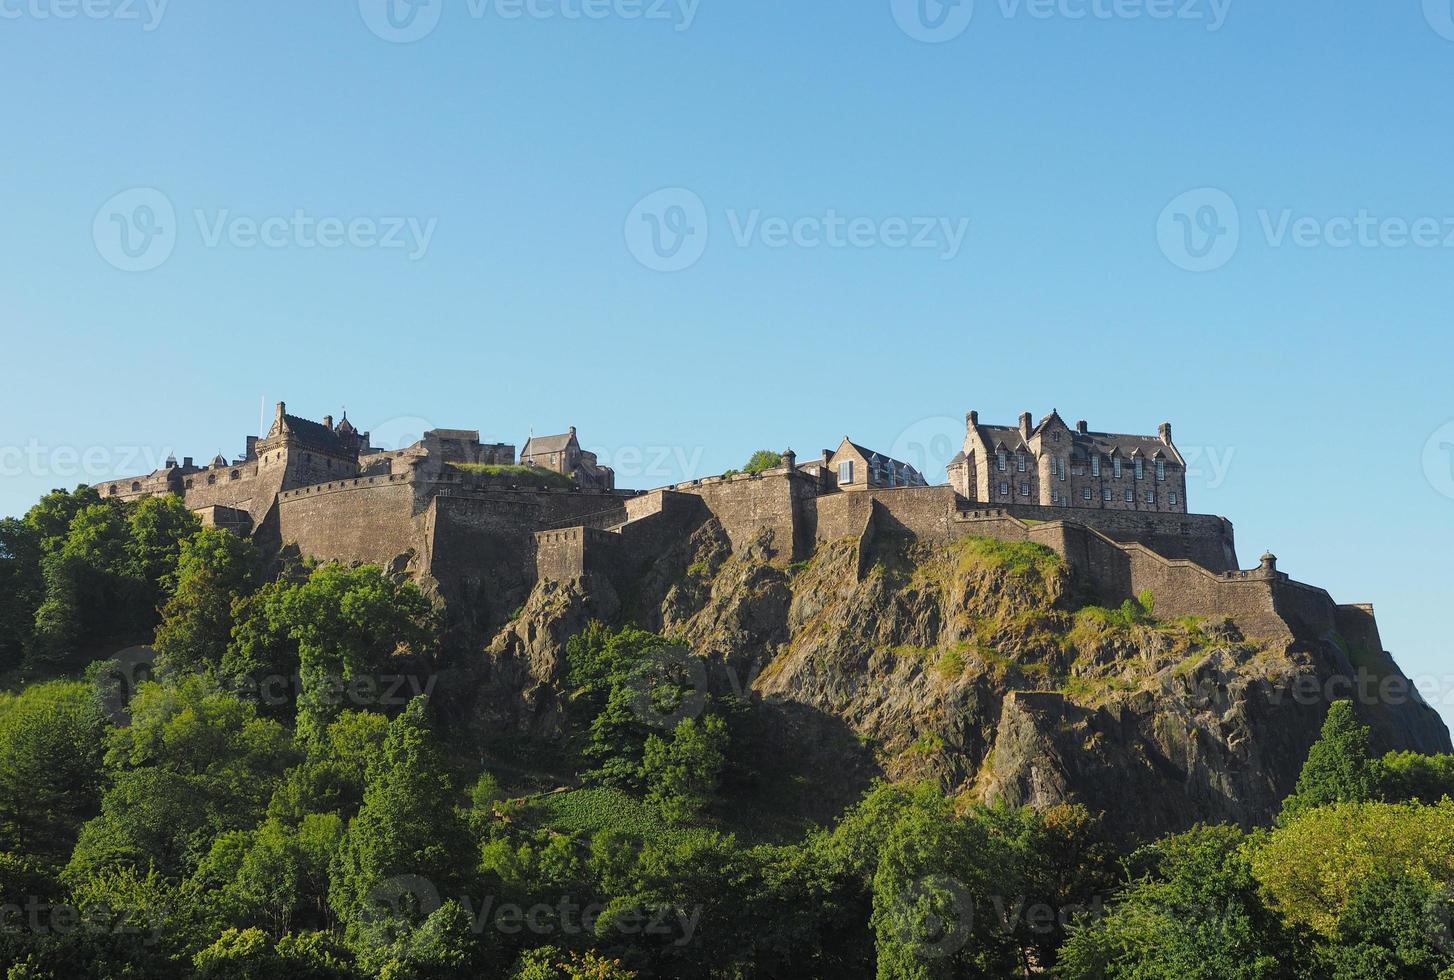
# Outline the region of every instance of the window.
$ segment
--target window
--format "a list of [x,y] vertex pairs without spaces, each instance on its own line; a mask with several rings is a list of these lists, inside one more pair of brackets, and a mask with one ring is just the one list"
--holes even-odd
[[1111,488],[1105,486],[1102,491],[1103,501],[1108,502],[1112,500],[1113,496]]
[[1166,466],[1164,460],[1156,460],[1156,478],[1158,482],[1164,482],[1166,478]]
[[184,483],[185,489],[193,489],[193,479],[189,478]]
[[207,481],[208,485],[215,485],[216,481],[216,474],[209,474]]
[[1118,480],[1122,478],[1122,472],[1123,468],[1121,459],[1118,455],[1112,458],[1113,470],[1113,477]]
[[1030,497],[1030,485],[1027,481],[1020,484],[1020,496],[1025,497]]
[[1140,457],[1134,460],[1135,478],[1137,480],[1142,480],[1144,476],[1144,462]]
[[1062,458],[1055,458],[1053,462],[1059,481],[1065,481],[1067,477],[1066,472],[1066,461]]
[[1169,504],[1173,506],[1177,505],[1178,501],[1178,497],[1176,492],[1172,490],[1169,494],[1168,498]]
[[1145,494],[1145,502],[1153,506],[1156,502],[1156,491],[1152,490],[1148,490]]
[[1135,499],[1134,490],[1130,489],[1126,489],[1124,492],[1125,498],[1125,502],[1129,504],[1135,504]]
[[1008,482],[1001,482],[999,485],[999,494],[1002,496],[1009,496],[1010,490]]
[[1002,472],[1007,471],[1007,459],[1005,451],[999,451],[996,453],[997,469]]
[[1016,463],[1017,471],[1022,473],[1027,471],[1027,462],[1026,455],[1022,452],[1016,454]]
[[847,460],[839,463],[839,482],[845,484],[851,484],[854,479],[854,464],[852,460]]
[[1059,431],[1052,432],[1052,441],[1056,443],[1060,443],[1060,437],[1061,435]]
[[1082,495],[1084,500],[1089,501],[1093,499],[1093,492],[1091,487],[1088,486],[1083,488]]
[[1060,504],[1060,490],[1052,490],[1051,499],[1052,504]]
[[134,492],[140,491],[141,487],[140,482],[133,482],[131,485],[131,490]]
[[1101,457],[1099,453],[1093,453],[1091,457],[1091,473],[1093,477],[1099,478],[1101,475]]
[[240,478],[240,474],[238,470],[232,470],[230,473],[230,479],[235,480]]

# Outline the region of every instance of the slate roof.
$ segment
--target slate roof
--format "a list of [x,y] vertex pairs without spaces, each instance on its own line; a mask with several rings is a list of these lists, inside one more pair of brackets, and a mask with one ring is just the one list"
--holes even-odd
[[546,453],[563,452],[569,447],[571,441],[574,437],[574,433],[568,432],[563,434],[537,437],[530,437],[521,452],[521,458]]

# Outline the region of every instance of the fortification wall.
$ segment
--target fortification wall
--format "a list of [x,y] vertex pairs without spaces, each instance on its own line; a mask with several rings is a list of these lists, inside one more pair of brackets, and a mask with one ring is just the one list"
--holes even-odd
[[928,541],[948,541],[969,535],[1028,541],[1029,528],[1045,523],[1067,521],[1090,526],[1116,541],[1141,543],[1165,557],[1191,560],[1214,572],[1237,570],[1233,528],[1226,519],[1210,515],[1172,514],[1025,505],[960,511],[963,501],[950,486],[865,491],[824,496],[816,500],[816,538],[822,542],[852,535],[860,524],[869,499],[881,504],[876,520],[881,531],[906,534]]
[[280,545],[296,545],[304,555],[321,559],[386,565],[406,551],[422,552],[426,542],[426,520],[416,505],[414,485],[401,475],[351,478],[288,491],[278,495],[276,531]]
[[721,478],[712,478],[675,485],[664,489],[697,495],[721,523],[735,552],[743,550],[765,531],[769,532],[775,557],[785,562],[806,556],[812,548],[818,480],[812,476],[781,468],[757,474],[742,474]]

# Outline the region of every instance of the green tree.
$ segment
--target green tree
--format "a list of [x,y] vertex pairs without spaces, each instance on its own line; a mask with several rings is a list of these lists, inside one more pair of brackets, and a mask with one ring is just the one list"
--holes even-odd
[[362,805],[355,819],[350,823],[331,878],[330,902],[337,916],[346,923],[351,945],[362,956],[375,956],[395,928],[416,928],[430,911],[420,894],[407,888],[385,897],[392,909],[386,916],[381,910],[381,889],[390,889],[399,882],[424,882],[434,896],[445,896],[460,880],[461,871],[471,865],[467,840],[455,809],[456,790],[428,719],[427,698],[414,698],[402,714],[392,721],[381,754],[370,768]]
[[70,882],[104,867],[153,865],[171,875],[188,875],[206,855],[218,834],[255,826],[263,816],[269,800],[284,771],[298,759],[290,735],[277,722],[257,717],[255,706],[219,689],[215,681],[203,675],[186,675],[171,683],[149,682],[141,685],[131,703],[131,725],[112,731],[105,759],[112,783],[102,799],[100,814],[84,826],[65,874]]
[[1185,833],[1165,838],[1136,852],[1128,863],[1136,871],[1133,881],[1122,890],[1106,915],[1077,927],[1059,954],[1059,976],[1071,980],[1267,980],[1299,977],[1312,952],[1306,935],[1287,928],[1278,915],[1265,906],[1243,847],[1245,839],[1239,829],[1223,826],[1201,826]]
[[671,824],[685,824],[699,817],[713,799],[726,758],[728,743],[727,726],[720,717],[709,715],[699,721],[689,717],[681,720],[668,740],[655,735],[649,736],[644,746],[643,775],[649,799],[660,808],[664,818]]
[[80,509],[73,517],[61,543],[45,551],[41,564],[46,594],[35,615],[35,650],[43,659],[54,660],[75,652],[78,647],[94,645],[113,637],[136,637],[141,619],[135,614],[136,581],[131,578],[128,552],[129,534],[122,507],[109,503],[94,503]]
[[233,604],[252,593],[258,585],[260,562],[257,550],[250,540],[223,529],[204,528],[182,543],[176,562],[175,587],[163,610],[155,641],[159,665],[172,670],[186,670],[221,664],[233,636]]
[[0,716],[0,850],[19,850],[54,861],[63,860],[70,851],[82,823],[96,813],[101,793],[101,759],[105,724],[91,685],[79,682],[57,681],[25,689]]
[[319,566],[306,581],[281,593],[267,611],[275,627],[281,627],[298,646],[302,688],[299,699],[298,730],[307,741],[319,737],[344,704],[344,690],[359,691],[351,682],[375,677],[400,655],[423,653],[433,648],[436,627],[432,607],[412,583],[395,583],[374,566],[347,568],[335,563]]
[[25,521],[8,518],[0,521],[0,671],[19,665],[30,645],[35,622],[35,613],[44,597],[45,583],[41,568],[40,534]]
[[129,577],[140,583],[143,593],[139,598],[149,612],[156,610],[175,587],[178,561],[184,544],[201,529],[200,517],[188,510],[182,497],[167,495],[143,498],[130,505],[128,518],[129,532],[128,551]]
[[1406,751],[1389,753],[1374,762],[1374,777],[1378,788],[1377,797],[1387,802],[1404,802],[1415,801],[1432,805],[1447,796],[1454,796],[1454,755],[1445,754],[1427,755]]
[[743,467],[743,473],[754,474],[782,466],[782,454],[769,450],[764,449],[755,451]]
[[1298,779],[1293,795],[1284,801],[1278,822],[1286,822],[1308,809],[1332,803],[1374,799],[1377,793],[1376,778],[1369,750],[1369,727],[1358,722],[1351,700],[1343,700],[1331,704],[1319,738],[1310,749]]

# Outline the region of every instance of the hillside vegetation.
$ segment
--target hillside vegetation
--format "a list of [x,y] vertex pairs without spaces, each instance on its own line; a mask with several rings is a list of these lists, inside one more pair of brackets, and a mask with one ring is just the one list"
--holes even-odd
[[1287,700],[1291,681],[1351,669],[1336,636],[1272,645],[1243,637],[1229,621],[1157,618],[1155,595],[1105,608],[1049,550],[981,539],[935,548],[902,541],[827,543],[807,562],[785,565],[767,538],[735,551],[712,522],[624,593],[595,577],[542,585],[485,650],[457,642],[448,612],[412,581],[379,570],[259,554],[250,541],[206,527],[170,497],[122,504],[85,489],[50,494],[23,518],[0,523],[0,963],[10,980],[133,978],[385,979],[698,977],[1435,978],[1454,976],[1449,883],[1454,872],[1454,761],[1419,715],[1390,704]]

